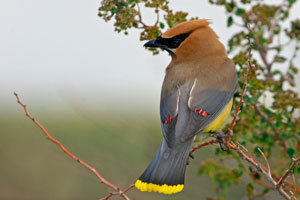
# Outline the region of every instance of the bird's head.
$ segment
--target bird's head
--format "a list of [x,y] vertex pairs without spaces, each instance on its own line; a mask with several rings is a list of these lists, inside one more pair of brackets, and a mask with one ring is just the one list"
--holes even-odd
[[204,55],[208,53],[212,50],[215,53],[219,51],[223,54],[226,53],[223,45],[218,41],[218,37],[212,29],[208,26],[210,22],[206,20],[193,20],[180,23],[168,30],[160,36],[153,40],[151,40],[144,44],[145,47],[158,47],[168,51],[172,57],[176,57],[181,56],[187,57],[190,55],[200,54]]

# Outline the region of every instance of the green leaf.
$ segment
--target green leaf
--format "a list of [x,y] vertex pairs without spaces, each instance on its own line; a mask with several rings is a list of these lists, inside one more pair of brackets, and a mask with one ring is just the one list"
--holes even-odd
[[290,3],[288,4],[292,4],[296,2],[296,0],[286,0]]
[[270,191],[269,190],[267,187],[266,189],[264,189],[262,193],[265,194],[266,194]]
[[246,186],[246,190],[248,191],[248,194],[251,198],[253,195],[254,188],[253,185],[250,183],[248,183]]
[[238,8],[235,13],[236,15],[240,16],[244,14],[245,13],[245,9],[239,8]]
[[282,63],[286,61],[286,58],[282,56],[276,56],[274,60],[274,61],[278,63]]
[[275,70],[271,73],[274,75],[281,74],[281,71],[279,70]]
[[240,1],[244,4],[248,4],[251,3],[251,0],[242,0]]
[[277,29],[276,29],[273,31],[274,35],[278,35],[279,34],[279,30]]
[[159,24],[161,29],[164,29],[165,25],[164,23],[160,22],[160,24]]
[[296,67],[292,65],[291,64],[290,68],[293,73],[296,74],[298,73],[298,71],[297,67]]
[[267,43],[269,41],[265,38],[261,38],[261,40],[263,43]]
[[231,16],[229,16],[227,20],[227,26],[230,27],[233,23],[233,17]]
[[134,21],[133,23],[132,21],[132,26],[135,27],[137,27],[137,23]]
[[291,158],[292,158],[295,152],[295,150],[294,149],[289,147],[286,151],[287,153],[290,157]]
[[232,2],[230,3],[225,3],[225,7],[228,12],[232,12],[234,7],[235,7],[233,3]]

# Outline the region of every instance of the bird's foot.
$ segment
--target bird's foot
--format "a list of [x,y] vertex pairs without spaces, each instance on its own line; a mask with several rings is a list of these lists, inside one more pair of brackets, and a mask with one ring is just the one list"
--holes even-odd
[[194,156],[191,154],[189,154],[189,157],[192,159],[194,159]]
[[190,159],[194,159],[194,156],[191,154],[189,154],[189,157],[188,157],[186,165],[189,165],[190,163]]
[[220,148],[224,151],[228,151],[229,149],[227,142],[227,133],[223,134],[225,133],[219,132],[214,132],[214,137],[216,137],[220,145]]

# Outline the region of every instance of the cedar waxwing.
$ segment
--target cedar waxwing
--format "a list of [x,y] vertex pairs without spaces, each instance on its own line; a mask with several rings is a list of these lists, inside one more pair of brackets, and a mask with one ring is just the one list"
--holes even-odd
[[156,39],[148,42],[143,46],[150,47],[159,47],[169,52],[172,58],[171,62],[166,69],[166,74],[162,85],[160,107],[161,127],[164,139],[158,151],[153,160],[148,167],[135,183],[135,187],[142,191],[155,192],[170,194],[180,192],[183,188],[186,167],[193,142],[198,133],[207,133],[214,134],[218,137],[223,134],[218,132],[229,116],[233,101],[233,96],[237,89],[237,76],[234,63],[228,58],[224,47],[213,30],[208,26],[209,22],[205,20],[193,20],[178,24],[167,31]]

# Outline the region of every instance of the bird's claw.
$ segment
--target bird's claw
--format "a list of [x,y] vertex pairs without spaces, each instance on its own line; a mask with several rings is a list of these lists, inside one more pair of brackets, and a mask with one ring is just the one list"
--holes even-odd
[[225,133],[219,132],[214,132],[214,135],[217,139],[220,145],[220,148],[224,151],[228,151],[229,149],[227,142],[227,133],[223,134]]

